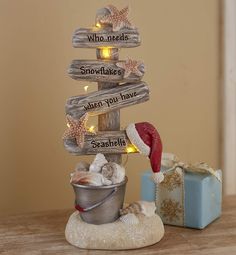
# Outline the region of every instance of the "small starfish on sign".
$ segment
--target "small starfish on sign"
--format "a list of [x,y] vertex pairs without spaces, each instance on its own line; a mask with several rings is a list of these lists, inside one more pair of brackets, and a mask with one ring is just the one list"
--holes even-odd
[[143,64],[142,62],[130,59],[129,57],[125,62],[120,62],[116,63],[116,67],[117,66],[125,70],[124,74],[124,78],[126,78],[132,73],[138,76],[143,76],[143,74],[139,69],[140,65]]
[[82,148],[84,144],[84,135],[88,133],[87,129],[86,128],[86,123],[88,119],[88,113],[86,113],[78,120],[74,119],[69,115],[66,116],[68,128],[63,135],[62,139],[75,138],[76,140],[76,142],[79,147]]
[[129,10],[128,6],[124,8],[120,11],[114,6],[113,5],[109,5],[105,8],[109,9],[110,12],[111,13],[106,15],[100,19],[100,22],[106,24],[111,24],[113,27],[113,31],[118,31],[123,28],[133,28],[132,24],[130,22],[127,17],[129,12]]

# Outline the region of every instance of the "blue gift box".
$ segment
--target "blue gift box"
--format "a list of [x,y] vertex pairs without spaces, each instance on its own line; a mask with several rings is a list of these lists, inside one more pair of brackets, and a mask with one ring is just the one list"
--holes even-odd
[[[157,211],[165,224],[189,227],[192,228],[202,229],[221,215],[222,187],[222,183],[215,176],[208,174],[203,174],[183,171],[183,183],[175,176],[176,172],[174,171],[169,174],[168,182],[159,184],[156,186],[151,179],[152,172],[150,170],[144,172],[141,177],[141,199],[148,201],[156,201]],[[220,169],[215,172],[222,178],[222,173]],[[161,171],[165,172],[166,168],[162,167]]]

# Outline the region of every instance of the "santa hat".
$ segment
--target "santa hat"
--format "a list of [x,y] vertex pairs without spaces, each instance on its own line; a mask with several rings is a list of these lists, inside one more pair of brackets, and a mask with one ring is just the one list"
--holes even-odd
[[149,157],[153,173],[153,179],[155,183],[159,183],[163,181],[164,179],[164,175],[160,171],[161,166],[162,148],[162,144],[160,136],[158,132],[155,127],[151,124],[147,122],[141,122],[143,123],[129,124],[126,129],[126,133],[129,139],[133,145],[137,148],[140,153],[144,155]]

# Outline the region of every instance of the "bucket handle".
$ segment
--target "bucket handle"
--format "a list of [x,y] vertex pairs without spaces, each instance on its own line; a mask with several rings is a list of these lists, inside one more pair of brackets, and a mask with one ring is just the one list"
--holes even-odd
[[85,208],[82,207],[78,204],[75,205],[75,209],[81,212],[87,212],[95,208],[96,208],[104,203],[116,193],[118,189],[116,186],[111,192],[110,194],[109,194],[104,198],[100,201],[93,205],[89,207]]

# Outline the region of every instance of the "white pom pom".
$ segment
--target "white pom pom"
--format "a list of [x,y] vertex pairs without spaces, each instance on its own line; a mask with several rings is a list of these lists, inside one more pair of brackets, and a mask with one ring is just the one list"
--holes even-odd
[[159,173],[153,173],[152,177],[153,181],[157,184],[161,183],[164,179],[164,176],[162,172],[157,172]]

